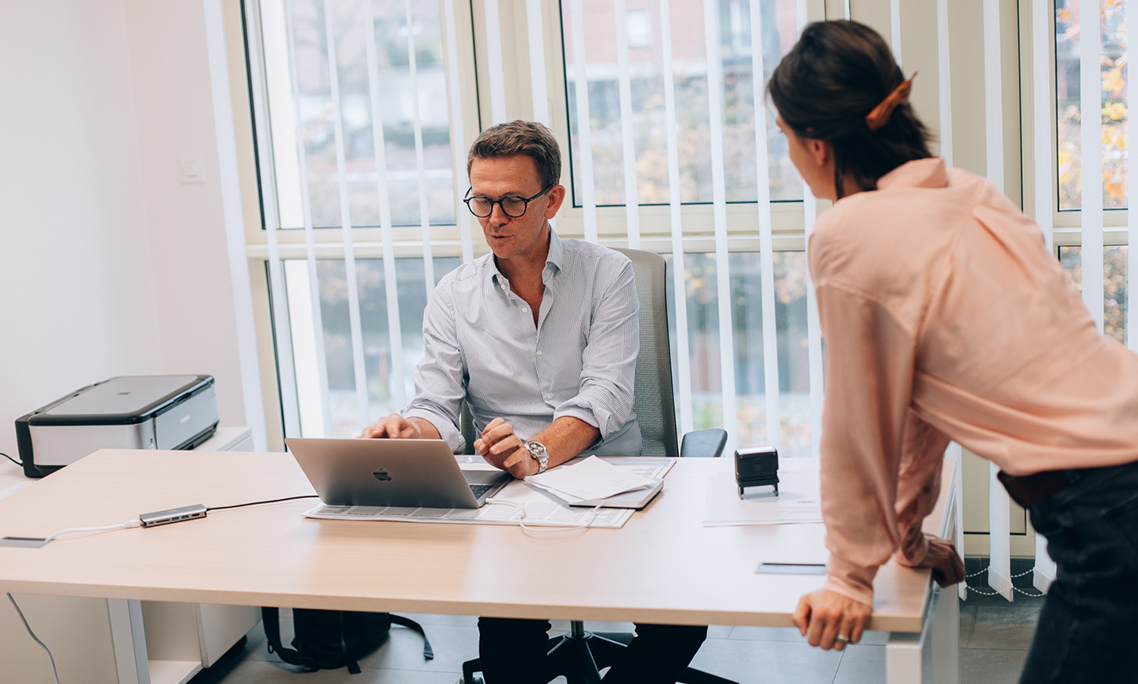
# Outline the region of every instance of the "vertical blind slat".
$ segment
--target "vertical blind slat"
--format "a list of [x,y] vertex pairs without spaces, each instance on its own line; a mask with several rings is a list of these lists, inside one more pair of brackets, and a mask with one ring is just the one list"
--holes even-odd
[[[822,339],[817,300],[812,279],[807,268],[807,309],[809,376],[810,426],[811,434],[811,455],[816,458],[820,457],[820,447],[823,430],[824,400],[824,369]],[[803,182],[804,208],[804,226],[807,262],[809,263],[809,242],[816,220],[816,200],[808,186]]]
[[[822,341],[816,296],[811,278],[807,268],[807,287],[808,341],[810,396],[811,453],[815,457],[819,457],[822,432],[822,421],[824,401],[824,369],[822,347]],[[802,184],[803,200],[804,232],[806,244],[807,265],[809,262],[809,239],[815,224],[817,207],[815,197],[804,180]],[[799,34],[805,27],[808,20],[807,0],[798,0],[796,16]],[[844,3],[844,18],[851,19],[851,13],[849,0]]]
[[1050,78],[1050,63],[1051,24],[1048,17],[1049,9],[1046,2],[1035,1],[1032,5],[1033,97],[1035,219],[1043,231],[1048,251],[1053,250],[1053,214],[1054,208],[1052,142],[1053,135]]
[[405,7],[407,27],[407,40],[408,64],[412,96],[413,128],[419,199],[420,224],[423,252],[424,280],[427,300],[429,301],[435,285],[433,254],[431,244],[431,229],[429,217],[429,206],[425,173],[419,89],[413,25],[414,19],[410,0],[405,0]]
[[578,141],[578,158],[581,168],[581,180],[580,189],[583,208],[584,236],[587,241],[594,243],[598,242],[591,123],[589,105],[584,30],[583,8],[581,0],[570,0],[574,71],[574,89],[576,97],[576,106]]
[[891,48],[898,66],[902,65],[902,49],[900,13],[900,0],[890,0],[890,23],[891,35],[890,40]]
[[487,45],[487,59],[489,74],[489,83],[492,124],[496,125],[507,121],[506,103],[501,31],[498,0],[484,0],[484,15],[486,27]]
[[1099,19],[1099,0],[1080,0],[1079,9],[1081,143],[1080,148],[1081,183],[1081,236],[1082,298],[1095,321],[1098,330],[1102,333],[1104,325],[1103,261],[1103,191],[1102,174],[1103,166],[1101,112],[1101,29]]
[[[938,79],[938,93],[940,154],[947,168],[953,165],[952,136],[951,75],[950,47],[948,17],[948,0],[937,0]],[[964,551],[963,539],[962,494],[961,489],[962,483],[963,455],[962,448],[957,442],[951,442],[946,449],[945,457],[955,459],[957,463],[956,514],[954,542],[959,553],[963,555]],[[963,600],[967,598],[967,584],[961,581],[958,588],[958,597]]]
[[[308,434],[328,436],[332,424],[322,326],[322,316],[319,297],[310,196],[307,180],[307,155],[304,143],[299,84],[297,77],[295,35],[292,23],[292,2],[286,2],[283,11],[290,66],[290,73],[300,196],[306,244],[306,256],[314,349],[318,356],[317,362],[322,424]],[[278,321],[276,327],[281,360],[278,364],[281,382],[281,393],[285,426],[285,436],[298,436],[303,434],[299,419],[298,396],[296,392],[291,337],[287,332],[282,333],[284,321]],[[282,275],[276,236],[278,222],[266,216],[266,229],[270,250],[270,286],[275,290],[273,294],[274,309],[277,313],[274,318],[282,318],[286,309],[284,294],[280,281]]]
[[340,207],[348,301],[354,375],[359,425],[361,429],[369,423],[366,377],[366,368],[364,360],[356,268],[345,168],[346,165],[335,36],[330,0],[324,0],[324,12],[330,87],[333,110],[333,123]]
[[633,111],[632,107],[626,7],[624,0],[614,0],[619,82],[619,98],[622,140],[622,149],[625,190],[626,230],[629,248],[640,249],[640,234],[637,174],[633,126]]
[[458,44],[454,0],[443,0],[443,17],[445,37],[447,69],[451,112],[449,127],[454,170],[455,214],[460,230],[461,240],[462,262],[467,263],[473,260],[472,218],[466,208],[458,199],[465,191],[466,147],[465,143],[461,77],[459,69]]
[[[954,524],[955,532],[951,540],[954,544],[958,553],[963,556],[965,552],[964,545],[963,502],[963,456],[962,447],[956,442],[950,442],[945,453],[945,458],[955,459],[957,463],[955,471],[954,484]],[[967,582],[958,582],[957,589],[958,597],[962,600],[966,600],[968,593],[968,587]]]
[[685,434],[694,428],[690,365],[690,349],[689,338],[680,191],[680,172],[678,156],[677,123],[672,52],[672,36],[669,0],[660,0],[659,6],[662,41],[661,50],[665,97],[665,120],[667,139],[668,173],[670,220],[673,257],[674,300],[676,320],[676,358],[679,394],[680,431]]
[[776,311],[774,286],[773,235],[770,198],[769,157],[767,138],[767,114],[763,84],[765,77],[762,43],[762,25],[760,0],[750,0],[751,61],[753,88],[754,128],[756,151],[757,204],[760,246],[761,315],[762,325],[764,380],[767,443],[777,449],[781,444],[780,406]]
[[726,450],[732,453],[738,435],[734,365],[734,357],[729,254],[727,239],[727,223],[723,136],[722,71],[720,55],[718,0],[704,0],[704,20],[708,85],[710,155],[712,178],[713,210],[719,338],[719,346],[723,426],[729,434]]
[[533,120],[544,124],[552,127],[549,104],[546,74],[545,49],[543,22],[541,0],[526,0],[526,7],[529,45],[530,72],[533,115]]
[[376,189],[380,218],[386,308],[391,354],[393,397],[397,408],[401,408],[407,404],[400,310],[399,304],[390,198],[385,151],[385,135],[382,117],[381,100],[372,3],[367,3],[367,20],[365,25],[366,53],[368,64],[369,99],[371,110],[373,137],[373,149],[376,165]]
[[[1002,110],[1001,62],[1000,51],[1001,45],[999,7],[999,0],[984,0],[983,11],[986,135],[987,178],[1003,192],[1004,184]],[[999,468],[991,463],[989,482],[989,529],[990,550],[989,585],[1008,600],[1013,600],[1010,567],[1010,550],[1009,527],[1010,505],[1008,495],[996,477]]]
[[937,0],[938,77],[939,121],[940,154],[948,168],[953,164],[952,134],[951,75],[950,47],[948,17],[948,0]]
[[[1138,185],[1138,181],[1129,180],[1129,162],[1134,160],[1134,154],[1128,144],[1127,149],[1127,220],[1128,236],[1127,263],[1127,281],[1126,344],[1132,350],[1138,350],[1138,305],[1131,313],[1131,293],[1138,291],[1130,286],[1138,281],[1138,194],[1135,190]],[[1127,141],[1138,141],[1138,115],[1131,115],[1132,109],[1138,109],[1138,69],[1131,73],[1128,66],[1127,85]],[[1138,32],[1138,2],[1127,0],[1127,26],[1135,26]],[[1127,45],[1127,55],[1129,50],[1129,35]]]

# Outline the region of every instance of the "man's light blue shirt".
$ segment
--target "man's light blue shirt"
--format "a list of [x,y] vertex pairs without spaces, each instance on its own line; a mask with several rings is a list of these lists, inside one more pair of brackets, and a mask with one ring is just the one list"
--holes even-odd
[[632,410],[635,361],[639,349],[638,306],[632,262],[620,253],[587,242],[560,239],[551,228],[549,253],[543,273],[544,291],[536,329],[529,305],[512,291],[491,253],[461,266],[440,280],[426,308],[423,329],[425,353],[415,370],[416,397],[401,414],[430,421],[457,454],[466,445],[458,427],[461,400],[468,400],[478,433],[495,417],[503,417],[522,440],[531,438],[561,416],[572,416],[600,429],[601,441],[584,452],[631,457],[641,454],[641,432]]

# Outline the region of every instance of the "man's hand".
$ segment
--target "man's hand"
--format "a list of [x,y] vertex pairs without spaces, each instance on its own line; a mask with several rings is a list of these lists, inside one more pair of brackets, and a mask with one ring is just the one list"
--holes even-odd
[[426,438],[417,422],[408,420],[398,413],[394,413],[377,421],[372,425],[364,429],[360,437],[365,438],[419,439]]
[[926,557],[917,567],[931,568],[933,578],[942,588],[965,580],[965,567],[952,542],[932,535],[928,535],[928,551]]
[[[871,607],[840,594],[825,590],[821,590],[802,597],[792,619],[810,645],[819,646],[823,649],[844,650],[846,643],[858,643],[862,635],[871,613]],[[840,635],[849,641],[835,639]]]
[[513,427],[502,418],[498,417],[492,420],[483,431],[481,437],[474,442],[474,448],[487,462],[496,467],[505,470],[518,479],[523,479],[529,475],[538,473],[538,465],[523,442],[514,432]]

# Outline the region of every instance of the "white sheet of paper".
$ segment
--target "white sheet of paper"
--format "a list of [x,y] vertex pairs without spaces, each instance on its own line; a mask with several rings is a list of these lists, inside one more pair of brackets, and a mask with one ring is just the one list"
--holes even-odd
[[732,472],[709,475],[706,493],[703,526],[796,524],[801,523],[822,523],[818,475],[816,471],[806,472],[788,469],[779,469],[779,496],[775,496],[772,487],[750,488],[746,490],[747,498],[740,500],[737,485]]
[[636,474],[629,469],[612,465],[592,456],[572,465],[564,465],[541,474],[528,476],[525,481],[530,484],[550,492],[572,503],[589,500],[606,498],[622,493],[655,485],[654,481]]

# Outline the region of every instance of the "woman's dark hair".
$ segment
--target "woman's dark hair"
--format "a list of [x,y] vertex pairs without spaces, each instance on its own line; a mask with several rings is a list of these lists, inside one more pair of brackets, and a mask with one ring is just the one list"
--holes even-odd
[[813,22],[806,27],[797,43],[774,70],[767,89],[784,123],[800,137],[828,141],[833,148],[837,197],[844,197],[842,178],[849,174],[862,190],[875,190],[879,178],[908,161],[930,157],[928,145],[931,135],[908,104],[897,106],[885,126],[871,132],[865,117],[905,80],[887,44],[873,29],[853,21]]

